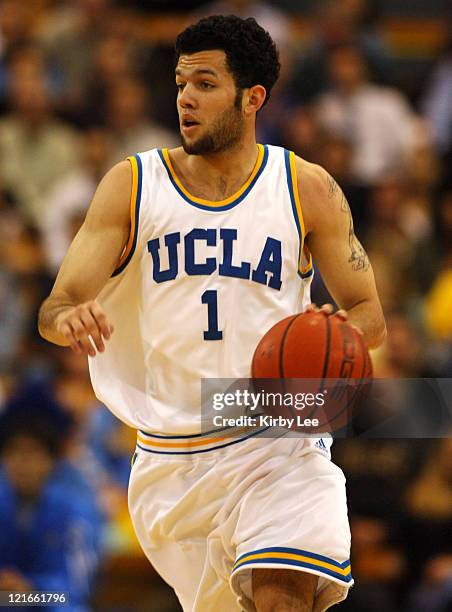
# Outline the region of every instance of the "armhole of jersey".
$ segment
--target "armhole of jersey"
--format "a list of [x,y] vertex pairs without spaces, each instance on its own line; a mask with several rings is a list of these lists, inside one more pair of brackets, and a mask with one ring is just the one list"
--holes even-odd
[[305,235],[305,229],[298,187],[298,183],[296,171],[295,155],[292,151],[284,150],[286,174],[288,187],[293,213],[299,236],[300,241],[298,265],[298,273],[301,278],[307,278],[313,274],[312,256],[308,248],[304,243]]
[[126,245],[122,253],[119,261],[111,277],[117,276],[124,270],[130,261],[134,253],[136,247],[139,222],[139,215],[142,186],[142,163],[138,154],[127,158],[131,165],[132,173],[132,186],[130,202],[130,234]]

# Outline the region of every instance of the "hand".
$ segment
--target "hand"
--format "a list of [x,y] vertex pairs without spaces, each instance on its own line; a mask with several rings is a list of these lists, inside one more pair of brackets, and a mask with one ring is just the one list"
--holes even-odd
[[75,307],[70,307],[58,315],[56,322],[56,329],[68,342],[71,349],[78,354],[84,354],[94,357],[97,351],[102,352],[105,350],[104,341],[109,339],[114,330],[113,326],[109,322],[103,310],[96,301],[90,301],[81,304]]
[[340,309],[334,312],[334,308],[332,304],[323,304],[320,308],[315,304],[312,303],[307,306],[304,312],[321,312],[329,316],[335,316],[343,320],[343,321],[347,321],[350,326],[361,335],[363,335],[363,331],[349,321],[348,320],[348,314],[346,310]]

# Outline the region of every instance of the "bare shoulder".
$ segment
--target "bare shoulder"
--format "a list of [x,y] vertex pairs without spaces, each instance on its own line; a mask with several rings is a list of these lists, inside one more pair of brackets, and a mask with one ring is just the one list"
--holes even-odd
[[128,160],[124,160],[113,166],[105,175],[100,182],[97,191],[108,192],[109,195],[117,196],[115,198],[120,198],[125,195],[130,196],[132,184],[132,168],[130,163]]
[[130,162],[127,159],[118,163],[109,170],[102,179],[99,184],[90,206],[86,219],[87,224],[129,224],[130,200],[132,189],[132,170]]
[[331,218],[331,213],[334,208],[332,204],[336,199],[342,197],[342,191],[334,179],[322,166],[307,161],[295,155],[296,170],[299,194],[303,212],[304,221],[307,233],[313,230],[318,223],[322,223]]

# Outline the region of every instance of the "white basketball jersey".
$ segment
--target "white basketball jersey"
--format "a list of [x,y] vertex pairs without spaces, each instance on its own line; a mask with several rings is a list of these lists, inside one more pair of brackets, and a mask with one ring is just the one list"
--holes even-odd
[[200,431],[200,395],[202,378],[244,378],[250,376],[251,359],[256,346],[267,330],[284,317],[302,311],[310,301],[309,288],[312,275],[312,264],[303,247],[305,233],[296,177],[294,154],[278,147],[258,145],[258,158],[251,176],[237,193],[223,201],[212,202],[190,195],[175,173],[167,150],[151,150],[130,158],[133,174],[131,206],[131,235],[116,271],[98,297],[115,329],[103,353],[89,360],[93,386],[98,398],[126,423],[144,432],[189,436]]

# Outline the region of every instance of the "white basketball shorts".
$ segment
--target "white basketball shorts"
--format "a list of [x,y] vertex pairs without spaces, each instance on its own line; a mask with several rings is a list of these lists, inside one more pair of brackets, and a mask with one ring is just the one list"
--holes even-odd
[[320,612],[345,598],[353,582],[350,566],[350,535],[346,504],[345,479],[341,470],[331,462],[328,449],[312,440],[291,437],[271,438],[256,437],[220,443],[205,436],[163,437],[139,432],[136,454],[129,486],[129,508],[136,533],[143,549],[154,568],[175,591],[185,612],[208,612],[255,611],[252,594],[252,569],[257,568],[284,568],[319,575],[314,611]]

